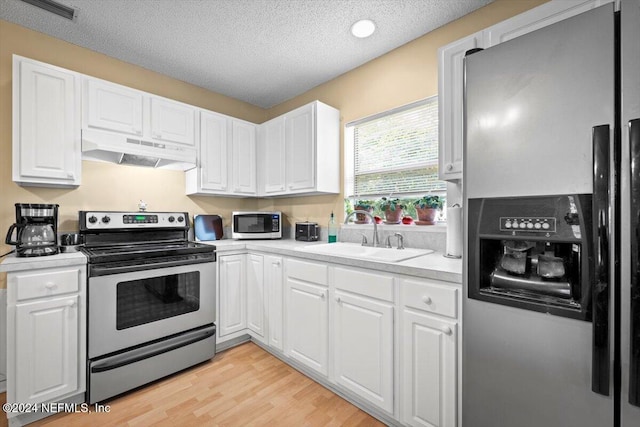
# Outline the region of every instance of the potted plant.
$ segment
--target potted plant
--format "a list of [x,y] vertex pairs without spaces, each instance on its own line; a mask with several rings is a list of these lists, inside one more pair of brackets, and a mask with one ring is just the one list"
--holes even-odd
[[403,215],[404,204],[397,198],[392,198],[382,197],[380,203],[381,209],[385,214],[385,222],[389,224],[395,224],[400,223]]
[[[354,209],[357,210],[367,211],[371,214],[373,214],[375,203],[373,200],[356,200],[354,204]],[[360,213],[356,213],[356,224],[367,224],[371,223],[371,217]]]
[[442,209],[443,205],[443,201],[438,195],[426,195],[421,198],[414,201],[414,205],[416,209],[418,220],[415,224],[422,225],[435,225],[435,219],[438,210]]

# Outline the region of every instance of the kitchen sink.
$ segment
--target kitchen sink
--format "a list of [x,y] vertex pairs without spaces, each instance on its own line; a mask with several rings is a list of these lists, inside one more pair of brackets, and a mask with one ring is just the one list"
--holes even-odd
[[296,250],[308,253],[327,255],[349,258],[387,262],[398,262],[417,257],[429,254],[435,251],[427,249],[405,249],[399,250],[395,248],[375,247],[363,246],[356,243],[336,243],[314,244],[296,248]]

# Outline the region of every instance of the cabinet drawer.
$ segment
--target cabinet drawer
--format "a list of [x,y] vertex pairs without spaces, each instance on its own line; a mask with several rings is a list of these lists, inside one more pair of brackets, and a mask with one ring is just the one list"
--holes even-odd
[[457,318],[458,313],[457,308],[457,299],[458,289],[449,286],[437,284],[437,282],[433,282],[422,280],[406,279],[402,279],[400,285],[400,290],[402,297],[403,304],[407,307],[413,308],[454,318]]
[[348,291],[388,301],[393,301],[394,290],[393,289],[393,278],[389,276],[385,276],[380,274],[367,272],[359,270],[336,267],[334,270],[334,275],[333,277],[336,289]]
[[75,267],[65,267],[12,274],[15,285],[17,300],[22,300],[57,295],[67,293],[78,292],[80,288],[79,283],[81,276],[80,269],[85,267],[73,266]]
[[291,259],[286,259],[286,275],[289,277],[294,278],[308,282],[328,286],[327,271],[328,270],[327,265]]

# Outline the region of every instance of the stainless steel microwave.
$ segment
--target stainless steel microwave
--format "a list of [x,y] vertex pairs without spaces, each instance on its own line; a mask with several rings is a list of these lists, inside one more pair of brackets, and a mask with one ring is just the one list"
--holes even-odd
[[282,238],[282,217],[281,212],[232,212],[232,239],[278,239]]

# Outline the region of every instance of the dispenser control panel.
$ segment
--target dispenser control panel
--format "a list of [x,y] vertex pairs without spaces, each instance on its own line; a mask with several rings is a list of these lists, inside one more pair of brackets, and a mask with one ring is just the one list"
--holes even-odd
[[540,232],[548,233],[556,231],[556,218],[550,217],[500,217],[500,231],[517,231]]

